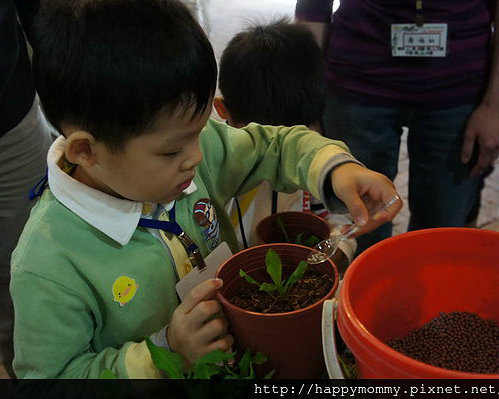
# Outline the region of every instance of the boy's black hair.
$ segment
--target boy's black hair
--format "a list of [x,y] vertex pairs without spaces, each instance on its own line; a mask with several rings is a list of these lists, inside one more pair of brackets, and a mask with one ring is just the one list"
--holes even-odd
[[236,123],[258,122],[262,124],[285,125],[310,124],[320,122],[324,108],[325,98],[322,53],[312,34],[305,26],[291,23],[285,17],[267,25],[255,25],[234,36],[224,51],[220,60],[219,87],[224,99],[224,103]]
[[206,36],[185,6],[176,0],[45,0],[41,5],[35,32],[35,42],[33,52],[33,64],[39,96],[48,120],[62,133],[62,124],[74,125],[88,131],[112,150],[123,150],[128,140],[143,133],[162,113],[170,113],[179,107],[195,106],[195,115],[202,114],[210,104],[216,88],[216,63],[213,50]]

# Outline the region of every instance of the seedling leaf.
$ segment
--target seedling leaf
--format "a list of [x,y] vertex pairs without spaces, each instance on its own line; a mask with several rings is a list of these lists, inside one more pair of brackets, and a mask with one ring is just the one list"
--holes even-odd
[[276,220],[276,222],[278,226],[283,233],[284,236],[287,243],[290,243],[290,240],[287,231],[281,218],[279,217],[277,217]]
[[277,287],[281,287],[282,285],[281,278],[282,280],[282,266],[281,261],[279,257],[275,251],[270,248],[266,253],[265,264],[266,262],[266,269],[272,280]]
[[305,244],[306,246],[313,247],[316,245],[321,241],[317,236],[313,235],[306,240],[304,244]]
[[239,273],[240,277],[244,277],[247,282],[253,284],[260,286],[260,283],[259,283],[249,275],[246,273],[241,269],[240,268]]
[[234,358],[235,353],[231,353],[223,352],[220,350],[215,350],[215,351],[207,353],[194,362],[194,367],[193,365],[194,373],[193,378],[208,379],[222,371],[222,365],[229,360]]
[[[193,379],[210,379],[216,375],[220,378],[227,379],[250,379],[255,378],[253,364],[259,364],[268,358],[264,355],[257,352],[253,357],[249,348],[247,349],[245,354],[236,366],[231,360],[235,358],[236,352],[229,353],[216,350],[208,353],[202,356],[186,371],[182,356],[176,353],[170,352],[163,348],[156,346],[147,336],[145,340],[152,357],[154,363],[158,369],[163,370],[168,378]],[[100,378],[117,378],[111,370],[106,369],[101,373]]]
[[280,288],[274,285],[275,284],[266,283],[262,283],[260,286],[260,291],[270,292],[275,291],[279,289]]
[[245,278],[248,283],[258,285],[260,291],[271,292],[278,290],[280,295],[285,295],[288,288],[301,278],[307,269],[307,262],[301,261],[288,279],[287,281],[282,281],[282,264],[279,255],[271,249],[268,249],[265,256],[266,270],[275,284],[265,282],[261,284],[259,283],[241,269],[239,271],[239,275]]
[[275,372],[275,369],[274,369],[271,371],[262,378],[264,379],[271,379]]
[[289,278],[287,280],[285,284],[286,289],[290,287],[303,276],[307,269],[308,265],[306,261],[301,261],[296,268]]
[[356,369],[356,365],[355,361],[349,361],[348,359],[344,359],[341,355],[338,355],[338,359],[340,363],[343,373],[346,379],[356,379],[357,377]]
[[249,376],[252,370],[251,369],[251,353],[249,349],[248,347],[240,360],[238,364],[240,372],[241,373],[239,373],[242,378],[247,377]]
[[194,373],[192,378],[199,379],[210,379],[212,376],[220,373],[222,369],[221,365],[228,360],[234,358],[234,353],[223,352],[220,350],[215,350],[204,355],[197,359],[193,366]]
[[145,339],[148,348],[151,354],[153,361],[157,368],[165,372],[168,378],[175,379],[183,379],[184,377],[183,371],[184,363],[184,359],[180,354],[168,351],[164,348],[154,345],[150,339],[147,336]]
[[257,352],[252,358],[253,363],[256,364],[261,364],[265,363],[268,359],[268,357],[264,354],[260,352]]

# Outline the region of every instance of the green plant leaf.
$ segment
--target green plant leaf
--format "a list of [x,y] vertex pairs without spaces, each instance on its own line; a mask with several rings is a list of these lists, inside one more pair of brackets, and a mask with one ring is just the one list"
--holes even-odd
[[306,246],[313,247],[316,245],[321,241],[317,236],[313,235],[306,240],[304,244],[305,244]]
[[209,379],[213,376],[218,374],[222,371],[220,367],[215,364],[207,363],[201,363],[195,367],[195,369],[191,378],[196,379]]
[[295,243],[297,243],[295,244],[302,245],[303,232],[301,232],[296,236]]
[[296,268],[289,278],[287,280],[285,284],[286,289],[290,287],[303,276],[307,269],[308,265],[306,261],[301,261]]
[[183,373],[184,361],[183,357],[180,354],[168,351],[164,348],[156,346],[147,336],[145,339],[148,348],[151,354],[153,361],[157,368],[165,372],[168,378],[175,379],[181,379],[185,378]]
[[349,360],[348,358],[344,358],[340,355],[339,354],[338,359],[339,361],[344,375],[346,379],[355,379],[357,378],[356,365],[355,361]]
[[240,277],[244,277],[247,282],[253,284],[258,285],[260,288],[261,284],[259,283],[245,272],[241,269],[239,271],[239,275]]
[[222,374],[224,375],[224,379],[238,378],[237,373],[236,375],[235,369],[233,365],[228,363],[224,363],[223,371]]
[[279,217],[276,218],[276,223],[281,231],[282,231],[284,236],[287,243],[290,243],[290,240],[287,231],[283,222],[281,218]]
[[250,348],[246,348],[246,350],[244,354],[240,360],[238,364],[239,372],[239,374],[241,378],[248,377],[250,374],[252,370],[251,369],[251,364],[252,360]]
[[275,286],[274,284],[266,283],[262,283],[260,286],[260,291],[271,292],[278,290],[279,290],[279,287]]
[[207,353],[199,358],[194,362],[194,366],[195,366],[206,363],[210,363],[215,364],[220,363],[224,363],[231,359],[233,359],[235,355],[235,352],[224,352],[220,350],[214,350],[214,351]]
[[220,350],[216,350],[206,354],[202,356],[196,360],[193,366],[194,372],[192,378],[199,379],[210,379],[214,375],[220,374],[223,370],[223,365],[228,363],[227,361],[234,358],[235,353],[230,353],[224,352]]
[[261,364],[265,363],[268,359],[268,357],[264,354],[260,352],[258,352],[253,355],[252,359],[251,359],[254,364]]
[[263,377],[263,379],[271,379],[275,372],[275,368],[274,370],[272,370]]
[[[145,340],[152,357],[153,361],[157,368],[165,372],[168,378],[179,379],[191,378],[194,379],[210,379],[216,375],[224,379],[250,379],[255,378],[253,364],[260,364],[268,359],[265,355],[257,352],[253,357],[249,348],[248,348],[236,367],[231,360],[233,360],[236,354],[235,352],[229,353],[217,350],[207,353],[196,360],[189,370],[184,373],[184,360],[182,356],[178,354],[157,346],[146,336]],[[106,369],[101,373],[100,378],[106,379],[117,378],[111,370]]]
[[265,261],[267,273],[269,274],[272,280],[277,287],[281,287],[282,285],[281,278],[282,280],[282,266],[280,258],[277,253],[273,249],[269,249],[266,253]]
[[114,373],[112,370],[108,369],[104,369],[101,373],[99,377],[99,379],[118,379],[118,378]]

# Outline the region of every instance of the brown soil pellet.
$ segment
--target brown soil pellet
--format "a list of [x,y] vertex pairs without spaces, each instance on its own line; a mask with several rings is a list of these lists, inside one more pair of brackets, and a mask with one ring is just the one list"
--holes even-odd
[[480,318],[477,314],[468,312],[453,312],[448,314],[442,313],[421,327],[409,333],[406,337],[388,342],[390,347],[410,357],[431,365],[457,371],[479,373],[495,374],[499,372],[499,326],[497,322]]

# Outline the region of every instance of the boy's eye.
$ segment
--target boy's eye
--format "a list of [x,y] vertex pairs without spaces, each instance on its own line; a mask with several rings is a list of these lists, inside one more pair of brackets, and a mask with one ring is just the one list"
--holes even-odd
[[164,153],[163,155],[168,157],[172,157],[175,156],[181,152],[179,151],[174,151],[176,152]]

